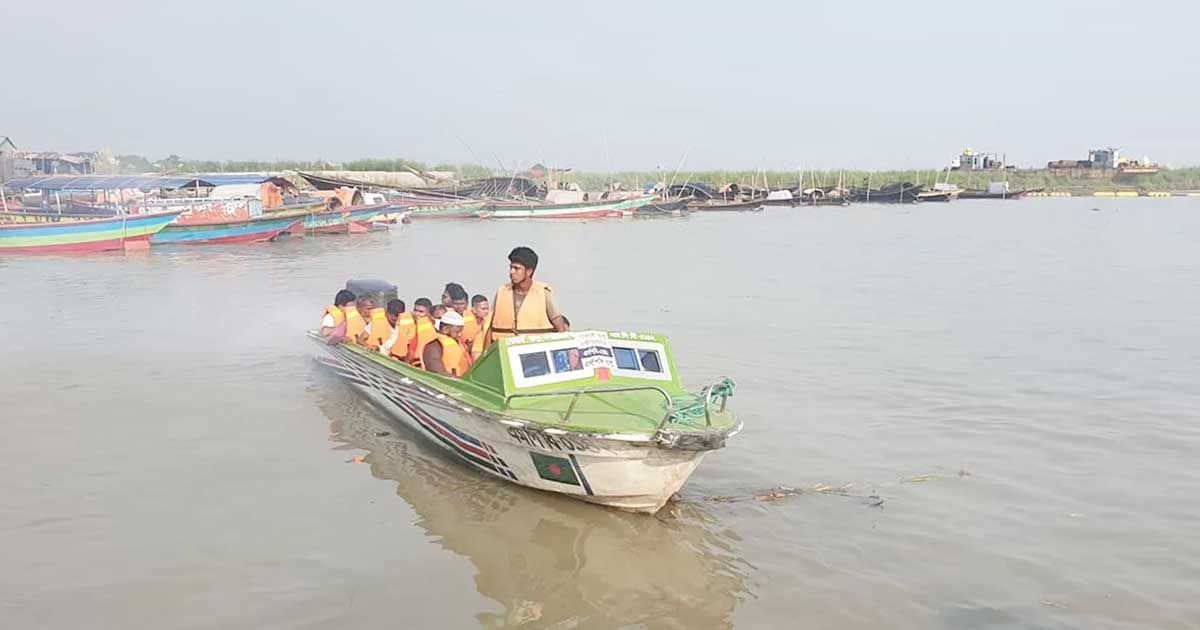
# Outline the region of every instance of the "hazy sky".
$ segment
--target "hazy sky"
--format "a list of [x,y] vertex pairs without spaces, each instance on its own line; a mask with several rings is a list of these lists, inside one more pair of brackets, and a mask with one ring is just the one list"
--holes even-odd
[[525,166],[535,161],[594,170],[674,168],[687,151],[685,169],[830,167],[835,168],[935,167],[946,163],[963,147],[1006,152],[1011,162],[1027,166],[1059,158],[1085,158],[1087,149],[1111,144],[1174,166],[1200,163],[1200,2],[1040,0],[960,1],[593,2],[513,3],[359,1],[287,2],[280,0],[198,1],[6,0],[0,14],[3,68],[0,129],[23,149],[68,151],[109,147],[115,152],[217,159],[351,159],[365,156]]

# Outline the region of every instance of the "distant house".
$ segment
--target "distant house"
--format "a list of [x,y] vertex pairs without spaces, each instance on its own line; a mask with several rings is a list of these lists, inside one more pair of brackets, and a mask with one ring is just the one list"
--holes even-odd
[[25,157],[33,162],[34,167],[38,173],[48,175],[87,175],[95,173],[91,154],[85,153],[72,153],[66,154],[54,152],[40,152],[38,153],[26,153]]
[[8,136],[0,136],[0,184],[15,177],[13,161],[17,152],[17,148]]

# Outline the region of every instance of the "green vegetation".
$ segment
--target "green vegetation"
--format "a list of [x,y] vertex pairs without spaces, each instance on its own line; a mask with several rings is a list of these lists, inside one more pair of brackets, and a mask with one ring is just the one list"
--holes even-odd
[[[1080,194],[1087,194],[1095,191],[1124,190],[1146,192],[1200,190],[1200,166],[1160,171],[1153,175],[1142,175],[1119,178],[1086,178],[1057,175],[1045,170],[1018,170],[983,172],[950,171],[949,182],[962,188],[983,189],[992,181],[1008,181],[1012,190],[1033,189]],[[601,173],[573,171],[565,179],[587,189],[599,189],[611,182],[621,183],[626,189],[635,189],[659,181],[679,183],[696,182],[718,187],[725,183],[772,187],[795,186],[800,176],[797,171],[725,171],[681,172],[632,171]],[[848,186],[878,186],[889,183],[907,182],[931,185],[937,181],[947,181],[946,171],[920,170],[899,171],[807,171],[803,173],[804,186],[834,187],[839,181]]]

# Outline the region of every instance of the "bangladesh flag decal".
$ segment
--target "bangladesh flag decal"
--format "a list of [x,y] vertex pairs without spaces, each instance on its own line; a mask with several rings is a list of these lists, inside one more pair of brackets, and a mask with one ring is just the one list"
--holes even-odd
[[566,458],[547,455],[535,452],[530,453],[534,465],[540,478],[550,481],[577,486],[581,485],[571,462]]

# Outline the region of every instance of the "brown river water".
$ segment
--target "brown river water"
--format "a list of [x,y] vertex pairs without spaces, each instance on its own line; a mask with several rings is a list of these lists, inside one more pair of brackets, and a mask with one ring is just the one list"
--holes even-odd
[[[1050,199],[900,207],[867,205],[655,220],[418,223],[397,231],[246,246],[167,249],[116,255],[0,259],[0,348],[0,628],[914,628],[1198,628],[1200,617],[1200,199]],[[724,374],[733,377],[743,432],[706,459],[676,500],[656,516],[627,514],[508,485],[452,461],[312,363],[320,349],[303,337],[347,276],[382,276],[398,284],[409,302],[453,280],[490,296],[506,276],[506,252],[518,243],[535,246],[561,306],[575,325],[668,333],[685,381],[697,388]]]

